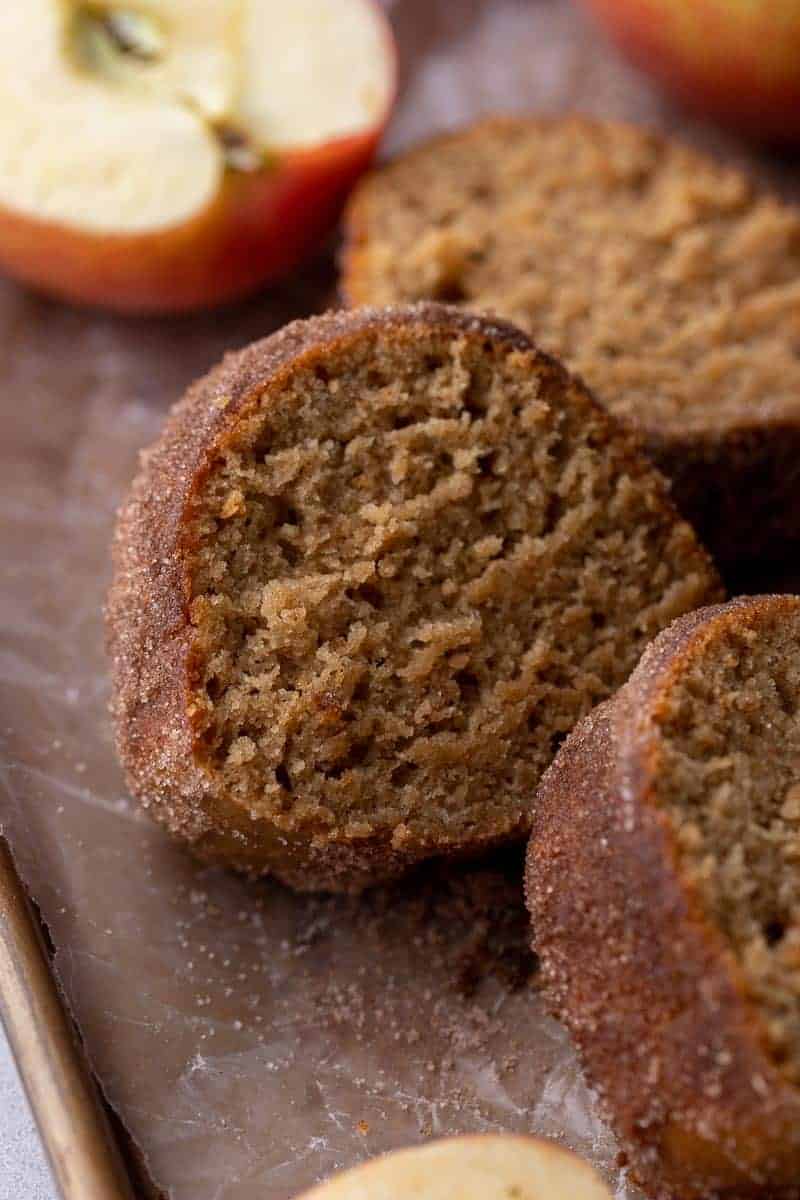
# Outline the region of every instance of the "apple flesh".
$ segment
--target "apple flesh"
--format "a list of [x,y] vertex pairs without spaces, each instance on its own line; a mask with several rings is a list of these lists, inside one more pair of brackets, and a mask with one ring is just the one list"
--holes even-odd
[[612,1200],[611,1193],[586,1161],[554,1142],[534,1137],[505,1134],[484,1134],[440,1139],[412,1148],[390,1153],[337,1175],[302,1196],[297,1200],[510,1200],[514,1197],[527,1200]]
[[800,3],[780,3],[775,0],[583,0],[631,60],[657,78],[664,86],[699,112],[763,141],[790,142],[800,141]]
[[394,98],[396,66],[392,36],[380,9],[370,0],[136,0],[98,4],[63,0],[26,0],[24,5],[0,5],[0,203],[0,267],[16,278],[62,298],[133,313],[175,312],[221,303],[284,276],[316,247],[335,222],[348,192],[374,155]]

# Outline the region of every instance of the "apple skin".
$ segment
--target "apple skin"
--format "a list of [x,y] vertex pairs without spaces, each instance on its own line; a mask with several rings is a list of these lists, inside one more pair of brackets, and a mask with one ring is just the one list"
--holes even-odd
[[389,85],[385,110],[373,128],[306,149],[280,151],[265,168],[251,172],[227,170],[218,196],[205,210],[182,224],[151,233],[124,235],[100,234],[41,220],[0,206],[0,270],[45,294],[74,303],[135,315],[175,314],[213,307],[241,297],[285,277],[317,249],[336,224],[348,194],[374,158],[397,96],[398,72],[396,44],[388,20],[376,6],[383,23]]
[[337,141],[311,151],[287,155],[270,168],[250,174],[227,172],[219,196],[205,211],[184,224],[152,233],[129,235],[99,235],[0,209],[0,267],[13,277],[45,293],[71,302],[134,314],[178,313],[223,304],[283,277],[315,249],[336,222],[347,195],[374,156],[381,132]]
[[781,5],[772,0],[582,0],[628,57],[696,111],[761,141],[781,143],[800,143],[800,4]]

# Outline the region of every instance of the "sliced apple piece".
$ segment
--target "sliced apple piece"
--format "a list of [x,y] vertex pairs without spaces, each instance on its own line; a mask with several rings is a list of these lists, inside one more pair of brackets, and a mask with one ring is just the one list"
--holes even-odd
[[533,1137],[506,1135],[477,1135],[438,1140],[417,1148],[391,1153],[336,1176],[305,1195],[301,1200],[511,1200],[612,1200],[610,1192],[590,1166],[582,1159],[553,1142]]
[[30,0],[23,5],[0,5],[0,264],[20,279],[65,298],[131,311],[175,311],[224,301],[286,273],[317,244],[335,220],[348,190],[371,160],[394,98],[396,69],[392,37],[379,7],[367,0]]

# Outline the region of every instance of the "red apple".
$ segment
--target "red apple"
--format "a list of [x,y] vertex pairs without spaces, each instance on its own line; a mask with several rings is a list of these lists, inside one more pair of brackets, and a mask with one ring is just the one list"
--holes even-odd
[[698,111],[760,139],[786,142],[800,140],[800,3],[795,0],[583,0],[631,59]]
[[336,220],[347,193],[373,157],[396,92],[395,47],[387,21],[374,0],[92,0],[25,0],[24,4],[0,4],[0,266],[20,280],[67,299],[132,312],[169,312],[214,305],[284,276],[318,245]]

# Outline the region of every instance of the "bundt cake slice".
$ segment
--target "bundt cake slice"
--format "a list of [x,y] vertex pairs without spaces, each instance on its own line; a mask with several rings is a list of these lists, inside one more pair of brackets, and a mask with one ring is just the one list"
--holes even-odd
[[656,639],[623,689],[576,728],[545,776],[537,797],[526,879],[534,933],[552,1008],[570,1027],[641,1182],[652,1196],[683,1200],[767,1196],[772,1200],[800,1197],[800,597],[768,596],[742,599],[683,617]]
[[296,324],[228,359],[176,406],[160,441],[147,455],[119,521],[109,619],[118,743],[132,788],[154,814],[203,854],[254,871],[271,871],[299,888],[359,888],[431,855],[471,851],[528,832],[531,797],[560,740],[577,719],[624,680],[646,642],[675,616],[719,595],[717,576],[691,530],[672,509],[662,480],[577,382],[514,328],[436,306],[328,315]]
[[800,355],[800,211],[759,189],[741,172],[641,128],[575,117],[543,118],[492,118],[425,143],[375,172],[359,186],[349,208],[341,290],[352,305],[445,299],[511,319],[586,380],[602,404],[639,433],[652,457],[673,482],[675,502],[720,562],[727,564],[766,554],[780,557],[800,540]]

